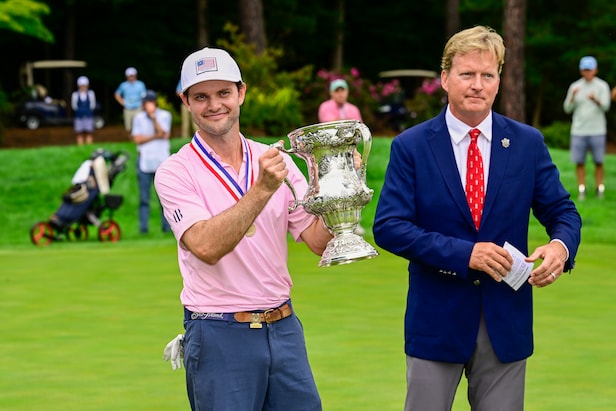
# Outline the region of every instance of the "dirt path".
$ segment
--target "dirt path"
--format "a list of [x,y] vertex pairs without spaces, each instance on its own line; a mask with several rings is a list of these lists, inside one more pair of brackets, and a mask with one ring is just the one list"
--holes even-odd
[[[8,128],[4,130],[4,136],[0,145],[0,148],[30,148],[53,145],[71,145],[75,144],[75,136],[72,127],[59,126],[55,127],[43,127],[36,130],[29,130],[25,128]],[[121,142],[128,141],[129,137],[127,133],[122,126],[110,125],[94,131],[94,144],[105,142]],[[172,135],[179,135],[179,125],[177,129],[174,127]]]

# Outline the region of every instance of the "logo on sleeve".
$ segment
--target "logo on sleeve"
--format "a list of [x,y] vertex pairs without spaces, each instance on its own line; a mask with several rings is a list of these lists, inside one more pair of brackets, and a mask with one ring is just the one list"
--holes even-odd
[[177,209],[173,211],[173,220],[177,223],[179,223],[183,218],[183,216],[180,209]]

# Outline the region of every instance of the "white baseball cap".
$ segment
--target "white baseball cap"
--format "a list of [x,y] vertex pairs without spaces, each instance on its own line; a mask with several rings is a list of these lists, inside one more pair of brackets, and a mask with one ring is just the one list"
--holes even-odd
[[89,81],[88,77],[84,76],[79,76],[77,80],[77,85],[80,86],[87,86],[89,85]]
[[183,62],[181,73],[181,89],[184,93],[191,85],[210,80],[220,80],[234,82],[242,82],[241,72],[238,65],[226,50],[206,47],[189,55]]
[[135,76],[137,75],[137,71],[135,67],[128,67],[125,71],[125,75],[126,77],[131,76]]

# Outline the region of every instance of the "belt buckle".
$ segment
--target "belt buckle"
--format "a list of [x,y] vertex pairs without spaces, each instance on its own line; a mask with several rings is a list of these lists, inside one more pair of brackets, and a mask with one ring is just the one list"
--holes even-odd
[[273,323],[274,322],[278,320],[270,320],[270,317],[272,313],[279,309],[275,308],[277,309],[272,309],[266,310],[263,314],[264,319],[267,324]]
[[261,322],[261,314],[259,313],[252,313],[251,316],[251,322],[249,327],[252,329],[261,329],[263,326]]

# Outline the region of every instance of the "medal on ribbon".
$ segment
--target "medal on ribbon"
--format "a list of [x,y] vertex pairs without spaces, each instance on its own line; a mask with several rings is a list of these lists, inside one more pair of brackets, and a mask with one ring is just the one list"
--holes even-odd
[[[224,168],[203,146],[195,134],[190,144],[190,146],[199,157],[206,168],[214,175],[235,201],[238,201],[248,190],[254,182],[254,171],[252,165],[252,153],[244,137],[242,135],[242,142],[244,147],[245,163],[245,183],[243,188],[239,184]],[[249,228],[245,235],[249,237],[255,234],[256,230],[254,222]]]

